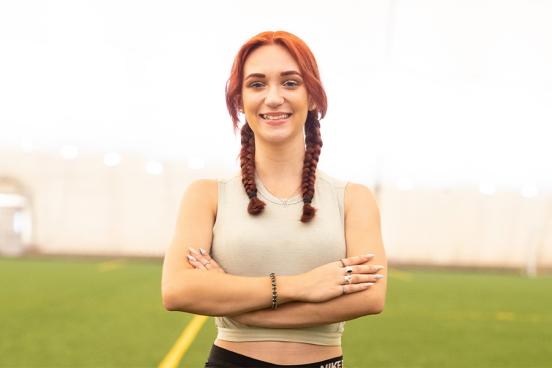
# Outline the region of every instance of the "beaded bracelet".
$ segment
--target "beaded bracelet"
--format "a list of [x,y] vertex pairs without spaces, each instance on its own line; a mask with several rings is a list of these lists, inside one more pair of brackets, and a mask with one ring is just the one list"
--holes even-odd
[[272,286],[272,309],[276,309],[278,305],[277,302],[277,298],[276,281],[276,277],[274,273],[270,273],[271,282]]

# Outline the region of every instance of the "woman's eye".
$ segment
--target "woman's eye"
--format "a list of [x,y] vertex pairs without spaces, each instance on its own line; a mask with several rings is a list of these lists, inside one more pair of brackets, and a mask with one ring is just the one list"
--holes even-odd
[[[283,83],[283,85],[286,87],[294,88],[299,86],[300,83],[298,81],[292,80],[288,80]],[[248,86],[248,87],[256,89],[264,87],[264,83],[260,82],[261,81],[257,81],[255,82],[251,82]]]
[[284,86],[285,85],[288,87],[296,87],[300,84],[296,81],[292,80],[287,80],[289,81],[284,82]]

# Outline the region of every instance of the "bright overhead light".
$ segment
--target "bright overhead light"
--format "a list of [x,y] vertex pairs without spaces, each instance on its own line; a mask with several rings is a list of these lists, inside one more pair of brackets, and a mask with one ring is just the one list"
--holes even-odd
[[105,165],[109,167],[113,167],[119,165],[121,161],[121,156],[119,153],[113,152],[109,152],[104,155],[104,159],[103,160]]
[[163,165],[159,162],[153,160],[149,160],[146,164],[145,168],[146,172],[147,173],[151,175],[158,175],[162,174],[163,170]]
[[63,146],[60,151],[62,158],[69,160],[75,159],[78,155],[78,149],[76,146],[72,146],[68,145],[67,146]]

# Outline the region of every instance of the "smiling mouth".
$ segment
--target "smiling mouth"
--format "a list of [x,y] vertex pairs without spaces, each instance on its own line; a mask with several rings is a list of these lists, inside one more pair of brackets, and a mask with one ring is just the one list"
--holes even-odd
[[268,120],[284,120],[288,118],[293,114],[290,113],[284,113],[276,115],[270,114],[271,115],[265,114],[259,114],[263,119]]

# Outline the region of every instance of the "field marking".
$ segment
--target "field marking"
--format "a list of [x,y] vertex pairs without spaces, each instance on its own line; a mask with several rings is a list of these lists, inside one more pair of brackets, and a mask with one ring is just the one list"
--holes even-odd
[[123,260],[119,260],[115,259],[108,261],[102,262],[97,265],[97,268],[98,272],[105,272],[120,268],[124,266],[126,262]]
[[158,368],[173,368],[177,367],[183,357],[195,339],[197,335],[208,318],[208,316],[199,315],[195,315],[188,325],[186,327],[176,342],[160,364]]
[[413,278],[412,274],[394,269],[389,268],[389,277],[391,278],[395,278],[401,281],[407,282],[411,282]]
[[497,312],[496,313],[496,320],[503,321],[511,321],[515,319],[515,315],[513,312],[509,312],[499,311]]

